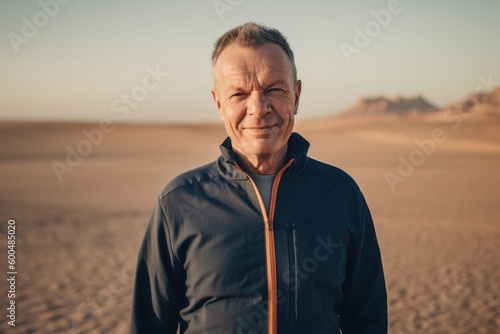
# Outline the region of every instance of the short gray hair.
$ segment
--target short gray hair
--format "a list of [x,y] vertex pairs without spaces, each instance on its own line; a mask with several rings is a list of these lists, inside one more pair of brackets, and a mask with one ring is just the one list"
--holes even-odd
[[272,28],[252,22],[249,22],[232,29],[228,31],[217,40],[212,55],[212,66],[214,66],[221,53],[227,46],[233,42],[246,47],[257,48],[268,43],[274,43],[281,47],[289,59],[291,64],[294,77],[294,81],[297,81],[297,72],[294,59],[294,55],[286,39],[282,33],[276,29]]

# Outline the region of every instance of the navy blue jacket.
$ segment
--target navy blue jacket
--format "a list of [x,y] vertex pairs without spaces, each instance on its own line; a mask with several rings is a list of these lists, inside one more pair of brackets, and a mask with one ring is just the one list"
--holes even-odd
[[338,168],[314,160],[306,156],[310,143],[294,132],[288,142],[289,163],[277,178],[271,205],[273,213],[262,213],[262,202],[254,184],[239,167],[229,139],[221,145],[222,155],[214,162],[183,174],[171,181],[161,193],[151,216],[140,251],[137,267],[132,316],[131,333],[210,333],[222,334],[232,333],[333,334],[342,330],[343,334],[387,334],[387,298],[380,253],[370,212],[360,190],[352,178]]

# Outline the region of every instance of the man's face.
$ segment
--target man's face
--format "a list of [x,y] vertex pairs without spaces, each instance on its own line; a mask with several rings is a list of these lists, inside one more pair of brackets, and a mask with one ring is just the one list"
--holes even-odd
[[247,156],[257,156],[264,157],[272,155],[281,150],[286,150],[286,145],[294,124],[294,116],[297,112],[301,87],[301,81],[295,82],[291,63],[286,54],[278,45],[269,43],[255,49],[233,43],[226,47],[219,57],[214,67],[214,88],[212,94],[221,118],[225,125],[226,131],[231,139],[233,150],[238,153]]

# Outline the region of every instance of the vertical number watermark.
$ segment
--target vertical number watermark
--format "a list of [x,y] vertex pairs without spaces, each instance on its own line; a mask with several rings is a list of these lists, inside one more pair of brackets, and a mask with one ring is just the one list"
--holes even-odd
[[8,289],[7,293],[8,301],[7,313],[8,323],[11,326],[15,326],[16,316],[16,301],[15,297],[16,291],[16,278],[17,274],[16,267],[16,221],[12,219],[7,222],[7,274]]

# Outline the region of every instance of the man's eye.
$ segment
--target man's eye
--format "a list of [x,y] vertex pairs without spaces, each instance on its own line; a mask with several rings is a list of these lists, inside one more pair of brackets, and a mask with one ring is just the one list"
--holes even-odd
[[245,95],[245,93],[241,92],[237,92],[239,93],[235,93],[230,96],[232,97],[241,97]]
[[279,88],[272,88],[268,90],[268,93],[274,94],[279,93],[283,93],[284,91],[283,89]]

